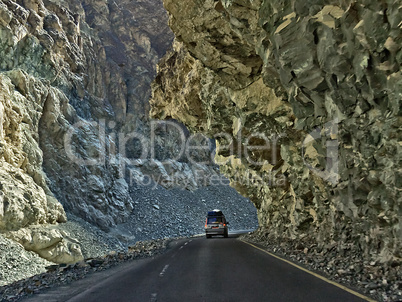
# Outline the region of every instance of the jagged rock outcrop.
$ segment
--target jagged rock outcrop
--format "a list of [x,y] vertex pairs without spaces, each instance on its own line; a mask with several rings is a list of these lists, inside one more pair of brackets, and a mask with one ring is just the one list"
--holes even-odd
[[159,64],[157,77],[153,84],[153,96],[151,102],[151,116],[162,119],[173,118],[183,122],[192,130],[204,133],[217,140],[216,160],[237,190],[251,199],[257,208],[261,233],[276,238],[285,238],[299,241],[301,245],[314,243],[318,251],[324,252],[335,249],[344,256],[359,254],[366,261],[397,265],[402,259],[401,132],[401,113],[402,80],[400,68],[402,59],[400,22],[402,7],[398,1],[269,1],[223,0],[217,1],[163,0],[170,17],[169,24],[176,36],[174,50],[166,55]]

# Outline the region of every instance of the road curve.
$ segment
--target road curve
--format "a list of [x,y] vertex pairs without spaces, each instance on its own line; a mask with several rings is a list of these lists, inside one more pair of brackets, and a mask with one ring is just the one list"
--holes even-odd
[[103,280],[99,280],[74,296],[67,299],[57,299],[57,301],[83,301],[87,302],[96,301],[192,301],[271,301],[275,302],[282,301],[330,302],[335,301],[343,302],[348,301],[370,301],[343,290],[310,274],[272,256],[237,239],[237,235],[232,234],[229,238],[215,237],[209,239],[203,238],[197,238],[175,241],[169,251],[164,254],[133,265]]

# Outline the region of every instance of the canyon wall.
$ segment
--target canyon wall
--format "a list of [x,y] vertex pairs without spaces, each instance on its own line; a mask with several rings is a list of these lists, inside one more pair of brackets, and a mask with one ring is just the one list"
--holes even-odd
[[319,252],[335,251],[339,255],[354,257],[368,262],[398,265],[402,257],[402,217],[401,118],[402,80],[400,67],[402,62],[401,33],[402,7],[399,1],[348,1],[326,0],[297,1],[255,0],[183,1],[163,0],[169,15],[169,24],[176,37],[173,50],[160,61],[157,76],[152,87],[151,116],[160,119],[178,119],[195,132],[201,132],[217,140],[216,161],[225,175],[230,178],[232,186],[252,200],[258,211],[260,235],[267,239],[298,241],[300,247],[313,247]]
[[[0,227],[2,231],[13,231],[35,224],[64,222],[66,218],[65,209],[105,229],[124,221],[133,208],[125,172],[120,166],[135,141],[126,139],[127,135],[133,132],[146,135],[150,127],[148,114],[150,90],[149,86],[154,76],[156,63],[171,44],[172,35],[167,25],[167,15],[159,1],[128,1],[108,3],[108,1],[53,1],[29,0],[11,1],[6,0],[0,2],[1,68],[1,131],[2,153],[1,160],[2,194]],[[119,134],[125,142],[123,155],[119,148]]]

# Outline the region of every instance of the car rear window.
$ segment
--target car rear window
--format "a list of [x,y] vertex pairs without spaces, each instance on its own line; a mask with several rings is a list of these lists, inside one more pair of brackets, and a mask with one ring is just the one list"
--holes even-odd
[[223,222],[223,218],[221,217],[208,217],[207,219],[207,223],[210,224],[219,223]]

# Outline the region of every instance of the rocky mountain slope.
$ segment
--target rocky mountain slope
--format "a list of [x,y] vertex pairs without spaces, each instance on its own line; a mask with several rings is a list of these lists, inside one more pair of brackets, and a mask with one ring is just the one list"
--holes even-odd
[[401,75],[402,7],[400,1],[339,1],[335,0],[287,1],[212,0],[208,1],[164,0],[164,4],[169,13],[169,24],[177,38],[173,49],[160,61],[157,77],[153,84],[152,117],[163,119],[172,118],[182,121],[192,130],[204,133],[217,140],[217,154],[215,158],[236,189],[250,198],[258,210],[259,232],[262,238],[273,241],[289,240],[302,249],[312,250],[322,255],[334,252],[344,258],[357,257],[366,264],[371,263],[384,273],[391,269],[390,280],[401,280],[402,241],[401,124],[402,79]]

